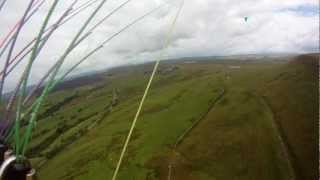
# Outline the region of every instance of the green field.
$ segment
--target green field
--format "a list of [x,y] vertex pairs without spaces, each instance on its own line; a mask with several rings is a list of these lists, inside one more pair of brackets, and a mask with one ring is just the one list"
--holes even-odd
[[[163,179],[188,180],[273,179],[316,179],[318,175],[318,71],[318,62],[315,55],[304,55],[292,58],[286,57],[279,59],[266,58],[258,60],[221,60],[217,59],[198,61],[188,60],[164,61],[161,65],[142,111],[120,171],[119,180],[148,180]],[[30,144],[28,154],[37,170],[40,180],[67,180],[110,179],[114,170],[127,134],[152,69],[152,63],[136,66],[117,68],[101,74],[104,79],[79,87],[60,90],[51,94],[42,109]]]

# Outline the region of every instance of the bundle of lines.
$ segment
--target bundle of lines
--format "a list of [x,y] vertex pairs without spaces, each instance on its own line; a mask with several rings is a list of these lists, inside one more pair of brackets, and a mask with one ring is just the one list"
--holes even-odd
[[[112,40],[124,32],[132,26],[136,24],[167,4],[163,4],[143,14],[108,36],[95,47],[66,70],[62,71],[62,66],[68,58],[71,53],[91,36],[96,33],[96,29],[104,24],[110,17],[129,4],[133,0],[126,0],[113,9],[100,19],[97,19],[97,16],[109,0],[87,0],[81,3],[76,0],[71,1],[69,7],[65,7],[64,11],[60,13],[58,18],[52,23],[53,16],[57,13],[59,4],[63,0],[54,0],[46,2],[46,0],[29,0],[24,10],[22,15],[7,34],[0,34],[0,57],[4,66],[0,70],[0,168],[0,179],[18,180],[23,179],[32,179],[35,175],[35,171],[29,161],[27,155],[27,151],[37,119],[37,116],[41,108],[50,92],[81,64],[99,51]],[[59,58],[55,59],[55,62],[36,84],[30,90],[30,78],[34,68],[35,61],[43,61],[38,54],[46,50],[46,46],[49,40],[59,29],[79,15],[80,14],[87,14],[83,24],[76,28],[77,32],[70,41]],[[30,42],[23,46],[20,45],[19,38],[25,26],[32,22],[33,17],[39,14],[42,19],[42,23],[39,27],[37,35]],[[14,88],[9,97],[5,96],[4,89],[9,77],[13,75],[12,71],[23,65],[24,68]],[[5,13],[6,10],[7,0],[0,0],[0,13]],[[39,11],[46,3],[51,5],[45,15],[40,15]],[[20,49],[17,47],[24,47]]]

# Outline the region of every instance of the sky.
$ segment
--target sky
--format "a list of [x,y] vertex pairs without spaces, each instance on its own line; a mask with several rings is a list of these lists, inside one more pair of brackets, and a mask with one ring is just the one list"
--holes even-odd
[[[169,47],[165,52],[165,58],[174,58],[196,56],[207,56],[245,54],[288,53],[300,53],[319,52],[319,7],[318,0],[243,0],[239,1],[233,0],[186,0],[180,16],[174,29]],[[167,33],[180,4],[181,0],[132,0],[100,26],[70,54],[64,63],[60,73],[64,72],[103,41],[131,22],[138,17],[162,4],[160,9],[119,35],[75,70],[73,74],[105,69],[125,64],[136,64],[154,60],[158,57],[164,43]],[[63,53],[82,24],[98,4],[96,3],[57,30],[49,40],[34,64],[30,78],[30,84],[36,83]],[[27,6],[28,0],[8,0],[0,13],[0,41],[4,37],[21,17]],[[18,39],[14,55],[36,36],[53,0],[46,0],[44,4],[23,28]],[[122,3],[127,0],[108,0],[90,24],[89,28]],[[5,87],[6,91],[13,90],[27,63],[21,63],[6,80]],[[73,1],[69,0],[60,0],[56,10],[50,20],[49,24],[53,24]],[[4,67],[5,55],[0,60],[0,69]],[[82,4],[88,0],[78,0],[76,7]],[[248,17],[247,22],[244,17]]]

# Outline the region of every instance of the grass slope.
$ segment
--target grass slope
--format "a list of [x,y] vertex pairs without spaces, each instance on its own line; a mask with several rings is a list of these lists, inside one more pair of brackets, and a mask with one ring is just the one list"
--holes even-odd
[[[121,169],[119,179],[168,179],[169,165],[172,165],[171,173],[172,179],[284,179],[295,177],[299,179],[315,179],[317,175],[317,101],[317,92],[318,82],[314,77],[317,71],[314,67],[314,56],[307,56],[291,62],[266,60],[254,61],[201,61],[196,63],[189,61],[164,62],[151,89]],[[102,80],[73,90],[69,88],[52,93],[44,107],[32,139],[29,152],[33,163],[38,169],[40,179],[50,180],[59,179],[107,179],[111,177],[127,133],[150,73],[151,64],[119,68],[104,74]],[[177,147],[176,142],[182,134],[186,134]],[[225,92],[221,97],[222,88]],[[216,103],[211,103],[218,98]]]

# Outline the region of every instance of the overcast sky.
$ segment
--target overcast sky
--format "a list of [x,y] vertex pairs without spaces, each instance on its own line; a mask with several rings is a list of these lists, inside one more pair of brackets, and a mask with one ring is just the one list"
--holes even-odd
[[[183,10],[175,28],[171,44],[165,55],[169,58],[192,56],[204,56],[219,55],[273,53],[296,53],[319,52],[319,7],[318,0],[192,0],[186,0]],[[158,11],[121,34],[79,67],[75,73],[108,68],[123,64],[131,64],[154,60],[159,53],[167,32],[176,12],[180,1],[176,0],[170,0],[168,4]],[[104,40],[136,18],[165,2],[161,0],[133,0],[101,26],[68,57],[61,72],[65,70]],[[97,4],[96,4],[59,29],[51,38],[34,65],[30,83],[35,83],[61,55],[79,28]],[[0,41],[6,35],[22,15],[27,5],[28,0],[9,0],[0,13]],[[40,10],[22,30],[18,40],[16,52],[36,36],[45,15],[54,0],[47,0]],[[113,9],[126,0],[108,0],[91,25],[99,20]],[[12,89],[25,65],[21,64],[11,75],[6,82],[6,89]],[[49,23],[52,24],[73,0],[60,0],[57,10]],[[0,58],[0,68],[3,68],[4,58]],[[79,0],[77,5],[80,5],[88,0]],[[248,17],[247,23],[243,18]]]

